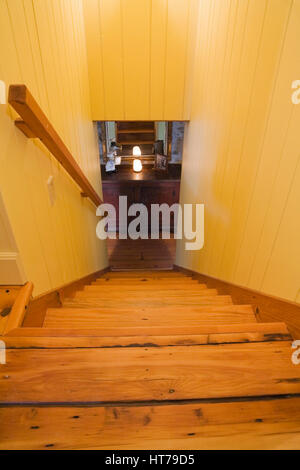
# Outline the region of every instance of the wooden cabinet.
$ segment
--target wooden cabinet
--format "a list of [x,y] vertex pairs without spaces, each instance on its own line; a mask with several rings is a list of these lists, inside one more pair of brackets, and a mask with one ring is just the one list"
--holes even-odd
[[[165,203],[170,206],[175,203],[179,203],[180,179],[170,175],[165,175],[163,180],[161,174],[159,179],[155,179],[155,175],[151,174],[149,175],[153,178],[150,179],[146,172],[139,180],[129,179],[125,181],[122,180],[122,175],[108,175],[103,177],[103,196],[104,202],[112,204],[116,208],[117,222],[117,231],[119,227],[119,219],[118,215],[119,209],[119,196],[127,196],[127,200],[128,208],[131,204],[138,203],[142,203],[148,208],[148,226],[151,227],[151,204],[161,204]],[[170,230],[173,231],[174,227],[174,218],[172,213]],[[128,218],[128,223],[129,223],[132,218]],[[160,230],[161,228],[161,219],[160,221]]]

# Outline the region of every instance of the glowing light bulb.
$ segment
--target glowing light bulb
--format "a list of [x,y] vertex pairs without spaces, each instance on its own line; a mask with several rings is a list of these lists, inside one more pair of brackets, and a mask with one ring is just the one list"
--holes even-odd
[[139,146],[134,146],[133,149],[133,156],[141,156],[141,150]]
[[140,159],[134,159],[133,162],[133,171],[138,172],[140,172],[142,169],[142,163]]

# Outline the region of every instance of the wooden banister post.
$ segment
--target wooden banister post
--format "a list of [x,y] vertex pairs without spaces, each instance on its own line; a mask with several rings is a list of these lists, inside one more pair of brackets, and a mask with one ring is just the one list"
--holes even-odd
[[21,327],[26,311],[33,289],[33,282],[27,282],[20,290],[12,307],[11,311],[8,316],[8,318],[3,334],[4,336],[16,328]]

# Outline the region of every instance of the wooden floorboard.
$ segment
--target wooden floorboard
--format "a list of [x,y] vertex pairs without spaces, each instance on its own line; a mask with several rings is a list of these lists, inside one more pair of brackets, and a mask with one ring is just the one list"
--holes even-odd
[[172,269],[175,259],[176,241],[174,238],[167,240],[160,239],[156,240],[151,239],[145,240],[133,240],[129,239],[125,240],[107,240],[109,263],[112,269],[161,269]]
[[[117,240],[111,243],[110,257],[113,267],[124,271],[110,271],[81,285],[62,299],[63,306],[49,305],[41,328],[18,327],[2,337],[6,346],[6,364],[0,364],[0,449],[232,449],[291,449],[300,447],[300,369],[291,362],[291,335],[284,323],[259,323],[251,305],[234,305],[230,295],[220,295],[212,285],[201,284],[181,273],[162,269],[172,267],[175,244],[142,242],[138,245],[132,241],[121,243]],[[158,267],[156,271],[148,271],[154,266]]]
[[68,337],[66,336],[75,337],[85,336],[94,337],[107,337],[112,336],[116,337],[127,336],[151,336],[156,335],[160,336],[171,335],[219,334],[228,333],[251,332],[263,332],[273,334],[275,327],[278,333],[287,333],[288,331],[284,323],[240,323],[225,325],[215,325],[217,324],[191,326],[188,324],[181,326],[166,325],[162,326],[125,327],[119,326],[112,328],[105,327],[99,328],[73,328],[69,329],[65,328],[47,328],[43,327],[37,328],[18,328],[9,332],[9,334],[2,339],[7,342],[8,337]]
[[110,298],[104,298],[101,296],[76,296],[76,298],[65,299],[63,303],[63,307],[78,307],[82,308],[89,307],[95,307],[118,308],[119,306],[136,307],[144,308],[151,307],[177,306],[208,305],[221,305],[232,304],[232,300],[230,296],[215,295],[206,297],[207,296],[196,295],[189,297],[182,297],[176,296],[167,299],[163,296],[159,298],[156,296],[149,296],[145,298],[140,298],[133,296],[121,300],[117,299],[113,296]]
[[201,449],[266,449],[300,449],[300,398],[283,398],[279,399],[212,403],[199,402],[161,405],[151,404],[140,406],[96,406],[86,407],[82,406],[40,407],[36,406],[0,408],[0,449],[73,449],[110,449],[114,450],[165,449],[186,450]]
[[75,298],[78,297],[98,296],[102,298],[108,297],[109,298],[112,296],[121,300],[125,297],[126,299],[129,295],[138,296],[144,298],[150,295],[150,294],[154,297],[158,297],[163,296],[167,298],[175,296],[195,296],[193,295],[206,296],[217,295],[218,291],[215,289],[208,289],[195,286],[183,289],[168,287],[165,288],[161,287],[150,289],[150,293],[148,288],[132,286],[124,289],[116,287],[106,289],[106,288],[100,286],[88,285],[90,286],[85,286],[84,290],[76,292]]
[[[284,324],[263,324],[254,323],[252,324],[243,324],[244,327],[236,328],[236,324],[231,326],[231,332],[215,333],[210,333],[211,327],[208,327],[206,333],[196,334],[199,327],[194,331],[187,334],[178,334],[171,335],[167,329],[164,336],[147,335],[131,336],[65,336],[50,336],[48,328],[42,328],[43,332],[48,332],[48,336],[37,336],[29,337],[19,336],[5,337],[6,348],[65,348],[126,347],[152,347],[185,345],[190,346],[194,345],[207,344],[241,343],[254,342],[283,341],[291,341],[292,339]],[[85,332],[80,330],[81,335]],[[63,334],[65,330],[60,329]],[[92,332],[95,334],[95,328]]]
[[91,283],[91,285],[117,286],[140,285],[145,285],[143,286],[149,285],[153,286],[160,285],[168,285],[177,286],[184,285],[182,286],[191,285],[204,286],[206,285],[195,280],[188,278],[185,279],[168,277],[156,278],[151,278],[135,277],[133,281],[132,278],[117,278],[113,279],[101,278]]
[[146,279],[144,278],[153,279],[169,278],[176,279],[188,279],[193,280],[192,276],[187,276],[177,271],[169,270],[161,270],[157,271],[149,270],[135,270],[127,271],[109,271],[104,274],[97,279],[118,279],[122,278],[127,280],[131,278],[139,278]]
[[291,362],[291,342],[281,342],[230,344],[203,346],[184,346],[153,348],[121,348],[105,349],[7,350],[7,365],[0,365],[0,403],[81,403],[130,402],[201,399],[207,398],[242,397],[269,395],[300,394],[300,369]]
[[192,313],[187,310],[183,316],[181,312],[162,315],[161,311],[146,315],[142,312],[138,313],[118,314],[102,314],[96,311],[85,309],[49,309],[44,320],[44,327],[55,328],[59,327],[68,328],[77,327],[86,328],[99,327],[129,326],[162,325],[198,325],[248,323],[255,322],[256,318],[253,312],[247,313],[231,313],[227,312],[219,313]]

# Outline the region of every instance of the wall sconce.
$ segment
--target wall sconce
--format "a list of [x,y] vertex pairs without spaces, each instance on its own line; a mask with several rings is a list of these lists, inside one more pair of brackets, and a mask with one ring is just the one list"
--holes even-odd
[[[138,172],[140,172],[142,169],[142,162],[141,160],[137,158],[137,159],[135,158],[133,161],[133,171]],[[133,149],[133,156],[136,157],[142,156],[141,155],[141,150],[139,146],[134,146]]]

